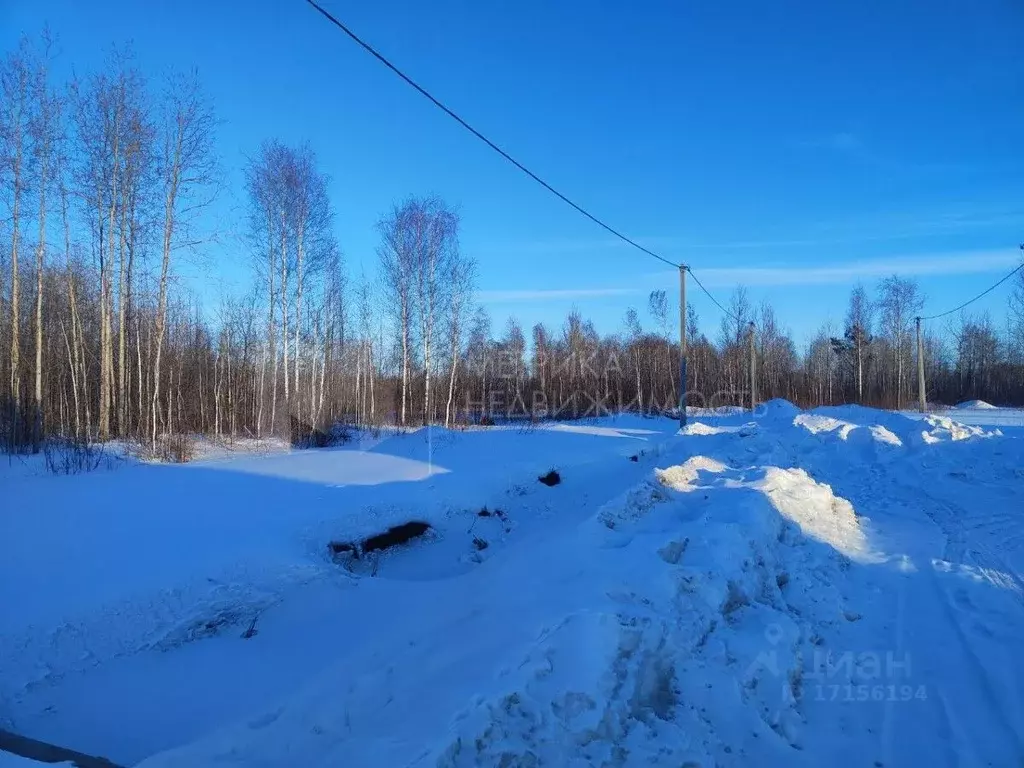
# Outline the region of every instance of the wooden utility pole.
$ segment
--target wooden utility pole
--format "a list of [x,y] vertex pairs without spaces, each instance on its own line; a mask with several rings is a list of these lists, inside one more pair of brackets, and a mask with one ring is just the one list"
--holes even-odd
[[923,414],[926,410],[926,392],[924,362],[923,346],[921,330],[921,318],[916,316],[917,357],[918,379],[918,389],[919,409]]
[[686,326],[686,276],[687,266],[679,264],[680,286],[680,392],[679,408],[680,428],[685,427],[687,422],[686,410],[687,392],[687,349]]
[[756,407],[757,398],[756,387],[756,364],[755,341],[755,326],[752,320],[749,324],[749,332],[750,392],[751,412],[753,413]]

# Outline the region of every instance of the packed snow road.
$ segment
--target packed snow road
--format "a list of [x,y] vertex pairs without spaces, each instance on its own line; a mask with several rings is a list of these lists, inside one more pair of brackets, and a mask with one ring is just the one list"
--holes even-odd
[[[186,467],[128,467],[83,477],[54,478],[22,472],[0,476],[11,504],[0,516],[0,533],[14,554],[0,563],[4,615],[0,621],[0,724],[36,738],[148,768],[211,766],[701,766],[724,765],[1003,766],[1024,761],[1024,667],[1015,662],[1024,628],[1024,433],[849,407],[803,412],[776,400],[757,414],[698,415],[678,437],[670,421],[624,417],[581,426],[405,435],[351,449],[223,459]],[[326,554],[330,540],[354,540],[412,518],[431,524],[425,537],[365,562],[334,562]],[[536,477],[554,467],[563,482],[547,488]]]

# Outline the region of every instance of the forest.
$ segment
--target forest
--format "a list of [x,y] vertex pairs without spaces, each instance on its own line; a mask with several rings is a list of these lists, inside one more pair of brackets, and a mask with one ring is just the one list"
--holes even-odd
[[[52,78],[53,43],[45,33],[7,54],[0,68],[0,434],[7,451],[38,451],[47,440],[125,440],[159,456],[174,434],[314,439],[336,425],[488,424],[511,419],[578,418],[625,410],[654,414],[671,412],[680,402],[680,359],[676,297],[653,290],[644,305],[628,311],[616,332],[602,335],[580,310],[572,310],[559,328],[511,320],[498,329],[478,301],[475,258],[460,248],[458,207],[452,202],[402,189],[378,222],[377,275],[355,281],[347,271],[343,243],[336,242],[328,173],[310,145],[290,146],[271,137],[248,152],[244,192],[251,289],[211,305],[188,292],[174,277],[183,260],[204,257],[203,222],[226,177],[215,151],[217,116],[196,74],[184,72],[160,82],[149,82],[128,49],[114,49],[103,69],[60,83]],[[914,321],[925,301],[917,282],[895,275],[872,285],[853,286],[842,324],[826,324],[800,349],[769,304],[754,305],[743,287],[733,290],[717,328],[687,308],[687,403],[712,406],[747,402],[752,359],[758,399],[785,398],[803,406],[849,402],[898,409],[916,405],[917,355]],[[1024,405],[1024,275],[1021,270],[1008,290],[1005,320],[966,311],[925,325],[923,341],[928,401],[949,404],[976,398],[1002,405]]]

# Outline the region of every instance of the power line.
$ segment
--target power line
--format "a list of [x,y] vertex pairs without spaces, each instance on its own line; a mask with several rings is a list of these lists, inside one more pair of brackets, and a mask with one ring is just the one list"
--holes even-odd
[[468,123],[461,117],[404,73],[395,65],[351,30],[314,0],[306,0],[309,4],[327,19],[404,81],[480,140],[525,174],[584,216],[616,237],[644,253],[670,266],[677,267],[678,265],[639,244],[593,215],[553,187]]
[[[923,321],[939,319],[959,311],[982,298],[1000,286],[1024,268],[1024,260],[1020,264],[987,289],[965,302],[956,307],[944,312],[929,316],[923,316],[918,319]],[[708,297],[724,314],[741,323],[743,319],[726,309],[710,292],[701,282],[688,266],[684,267],[701,289]],[[1024,251],[1023,243],[1020,250]]]
[[741,323],[744,322],[743,319],[725,308],[701,282],[692,271],[689,266],[684,266],[685,269],[701,289],[716,306],[727,316]]
[[[998,287],[1024,268],[1024,260],[1019,265],[998,281],[984,291],[973,298],[956,307],[945,312],[930,316],[925,317],[923,316],[919,318],[921,321],[938,319],[957,312],[963,309],[986,295]],[[1024,244],[1020,247],[1024,251]]]

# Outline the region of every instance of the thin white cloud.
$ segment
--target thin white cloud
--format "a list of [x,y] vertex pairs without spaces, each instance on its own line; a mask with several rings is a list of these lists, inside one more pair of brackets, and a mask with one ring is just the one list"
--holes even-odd
[[725,267],[701,267],[694,263],[692,267],[705,286],[729,287],[741,284],[748,286],[785,286],[839,284],[882,278],[893,274],[912,277],[982,273],[1010,269],[1020,261],[1020,252],[1015,248],[898,257],[868,260],[825,266]]
[[[818,266],[800,265],[714,267],[695,262],[690,267],[707,288],[730,289],[738,285],[750,287],[775,287],[821,285],[852,285],[860,281],[872,281],[895,274],[906,277],[919,277],[987,273],[1012,269],[1020,260],[1020,251],[1015,248],[999,249],[892,257]],[[676,273],[665,271],[643,274],[644,286],[603,288],[591,287],[549,289],[489,290],[477,291],[476,299],[491,304],[573,300],[646,295],[652,286],[666,284],[676,279]]]
[[635,288],[580,288],[578,289],[536,289],[514,290],[488,290],[478,291],[476,295],[477,300],[488,303],[506,303],[557,300],[569,300],[587,298],[597,298],[643,294],[643,289]]
[[[840,221],[822,221],[809,224],[805,229],[806,235],[796,237],[760,238],[755,237],[732,240],[691,240],[681,237],[645,235],[632,238],[644,246],[660,252],[672,260],[703,251],[744,250],[824,246],[915,239],[988,228],[1017,226],[1024,222],[1024,208],[966,207],[961,208],[899,214],[867,215]],[[477,249],[474,253],[487,257],[518,255],[544,255],[554,257],[586,252],[613,252],[632,253],[632,246],[614,238],[558,239],[496,244]]]

